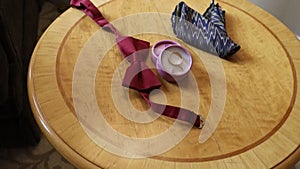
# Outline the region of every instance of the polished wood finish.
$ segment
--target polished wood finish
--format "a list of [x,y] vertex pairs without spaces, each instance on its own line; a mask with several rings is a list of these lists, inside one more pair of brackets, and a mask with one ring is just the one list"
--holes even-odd
[[[28,88],[31,104],[35,117],[43,132],[58,151],[79,168],[192,168],[284,168],[289,167],[299,160],[300,156],[299,150],[300,136],[298,131],[300,127],[299,80],[300,67],[295,65],[300,65],[300,44],[292,33],[280,22],[268,13],[245,0],[229,0],[217,1],[226,12],[226,25],[229,36],[241,46],[241,50],[227,60],[221,60],[204,52],[200,56],[196,49],[175,38],[172,32],[170,20],[163,15],[170,15],[179,0],[162,1],[116,0],[107,2],[100,0],[94,2],[104,14],[108,20],[113,22],[122,34],[133,34],[135,37],[149,41],[152,45],[160,39],[173,39],[189,49],[193,58],[192,74],[185,80],[187,84],[193,80],[192,75],[196,78],[197,89],[186,89],[191,94],[198,90],[199,99],[197,112],[207,118],[212,104],[212,87],[210,83],[211,75],[206,69],[219,61],[222,63],[226,79],[226,97],[224,110],[221,120],[213,134],[203,143],[197,142],[201,130],[193,127],[185,138],[171,150],[153,157],[138,159],[118,156],[102,149],[100,143],[88,136],[81,126],[75,112],[72,93],[72,82],[78,59],[85,57],[103,57],[97,68],[95,79],[95,91],[98,107],[107,121],[115,130],[130,137],[145,138],[156,135],[168,129],[173,124],[173,120],[165,117],[161,117],[154,121],[146,124],[133,122],[122,117],[114,104],[113,96],[122,97],[122,94],[112,92],[112,80],[119,65],[124,60],[115,45],[109,46],[113,39],[112,35],[102,30],[88,17],[78,10],[71,8],[55,20],[40,39],[32,56],[28,78]],[[179,105],[181,100],[179,87],[161,79],[163,85],[160,89],[166,94],[168,104]],[[137,110],[147,110],[147,105],[137,93],[131,90],[129,94],[130,100],[124,101],[124,105],[131,103]],[[186,0],[187,4],[202,13],[211,1],[200,1]],[[162,16],[146,19],[133,14],[141,14],[147,12],[154,12],[153,16]],[[189,102],[193,102],[194,97],[184,97]],[[116,75],[116,79],[121,81],[123,75]],[[124,16],[131,16],[135,20],[124,19]],[[146,64],[152,65],[149,57]],[[163,32],[155,33],[152,28]],[[98,53],[104,49],[107,53]]]

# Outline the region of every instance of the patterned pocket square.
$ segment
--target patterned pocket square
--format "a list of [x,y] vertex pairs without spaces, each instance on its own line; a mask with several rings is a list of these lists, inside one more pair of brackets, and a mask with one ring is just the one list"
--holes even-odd
[[173,31],[177,37],[181,39],[187,43],[200,49],[208,52],[218,56],[222,58],[226,58],[232,55],[238,51],[240,47],[237,43],[233,42],[227,34],[225,26],[225,13],[218,4],[214,4],[214,0],[206,10],[203,15],[200,14],[196,11],[188,6],[184,2],[180,2],[176,7],[172,14],[172,18],[171,19]]

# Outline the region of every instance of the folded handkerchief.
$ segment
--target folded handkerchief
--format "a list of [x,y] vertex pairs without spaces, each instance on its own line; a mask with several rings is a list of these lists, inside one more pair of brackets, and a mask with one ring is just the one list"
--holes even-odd
[[213,0],[212,2],[208,8],[206,10],[203,15],[206,19],[210,20],[219,30],[221,32],[226,34],[225,21],[225,11],[220,7],[218,3],[216,4],[215,5]]
[[176,7],[172,14],[172,18],[171,19],[173,31],[177,37],[181,39],[187,43],[200,49],[216,55],[222,58],[226,58],[232,55],[237,52],[241,48],[238,44],[231,40],[231,39],[227,34],[225,26],[225,13],[218,4],[214,4],[214,0],[206,10],[203,15],[200,14],[196,11],[188,6],[184,2],[180,2]]

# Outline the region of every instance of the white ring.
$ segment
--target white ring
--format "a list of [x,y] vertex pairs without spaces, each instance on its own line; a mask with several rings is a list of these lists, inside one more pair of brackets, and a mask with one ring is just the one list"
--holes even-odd
[[175,66],[181,65],[183,61],[183,58],[179,52],[172,52],[171,56],[170,54],[168,58],[169,63]]

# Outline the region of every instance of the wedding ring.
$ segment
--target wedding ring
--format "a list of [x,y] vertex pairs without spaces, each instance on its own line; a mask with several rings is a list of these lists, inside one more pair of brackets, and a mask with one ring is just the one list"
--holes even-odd
[[183,61],[183,58],[179,52],[172,52],[170,56],[168,58],[169,63],[175,66],[181,65]]

